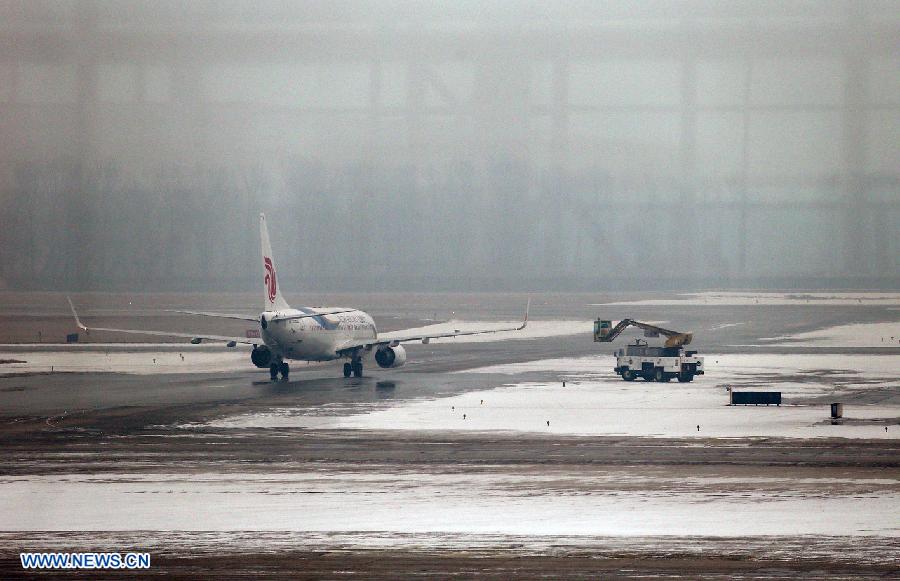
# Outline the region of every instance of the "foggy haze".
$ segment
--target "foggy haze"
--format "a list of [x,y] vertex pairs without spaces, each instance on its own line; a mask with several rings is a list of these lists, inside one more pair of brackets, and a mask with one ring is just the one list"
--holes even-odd
[[267,212],[278,271],[287,290],[585,290],[724,287],[833,288],[843,287],[898,288],[900,276],[900,13],[894,1],[651,1],[645,2],[417,1],[55,1],[0,2],[0,289],[103,290],[248,290],[260,285],[258,212]]

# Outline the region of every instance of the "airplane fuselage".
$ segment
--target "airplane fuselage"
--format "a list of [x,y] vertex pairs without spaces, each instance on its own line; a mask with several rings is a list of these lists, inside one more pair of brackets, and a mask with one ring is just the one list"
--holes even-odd
[[339,308],[304,308],[262,312],[260,319],[260,337],[273,353],[287,359],[314,361],[326,361],[341,358],[339,351],[351,345],[358,345],[362,342],[373,342],[378,338],[375,322],[369,314],[359,310],[350,310],[340,313],[294,319],[289,318],[293,316],[313,315],[319,311],[343,310]]

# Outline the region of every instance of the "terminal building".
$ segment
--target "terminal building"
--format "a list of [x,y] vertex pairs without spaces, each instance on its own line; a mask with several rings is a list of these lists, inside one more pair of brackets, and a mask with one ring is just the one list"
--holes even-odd
[[0,7],[0,253],[0,288],[158,288],[251,288],[246,272],[257,264],[256,214],[265,209],[284,233],[282,270],[300,278],[301,288],[551,289],[684,288],[691,285],[792,287],[839,286],[896,287],[900,270],[900,15],[895,1],[822,0],[816,3],[760,0],[708,1],[511,2],[496,0],[362,2],[14,0]]

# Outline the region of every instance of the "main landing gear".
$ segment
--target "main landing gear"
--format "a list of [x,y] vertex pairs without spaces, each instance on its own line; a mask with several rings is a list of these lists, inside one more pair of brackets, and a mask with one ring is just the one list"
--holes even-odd
[[272,381],[276,381],[280,372],[283,380],[286,381],[288,380],[289,374],[290,369],[288,363],[284,362],[275,362],[270,365],[270,376]]
[[363,366],[361,358],[355,358],[350,362],[344,364],[343,369],[343,373],[345,378],[349,378],[351,374],[355,377],[359,378],[363,376]]

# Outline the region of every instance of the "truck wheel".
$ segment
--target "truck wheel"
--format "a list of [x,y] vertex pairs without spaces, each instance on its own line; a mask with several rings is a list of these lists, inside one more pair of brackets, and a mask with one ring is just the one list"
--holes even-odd
[[683,383],[687,382],[691,382],[693,378],[693,375],[689,374],[679,374],[678,377],[678,381]]
[[665,376],[663,369],[658,367],[657,369],[656,367],[654,374],[654,378],[656,382],[664,382],[666,381]]
[[622,379],[626,381],[634,381],[635,377],[634,372],[630,370],[626,370],[622,372]]

